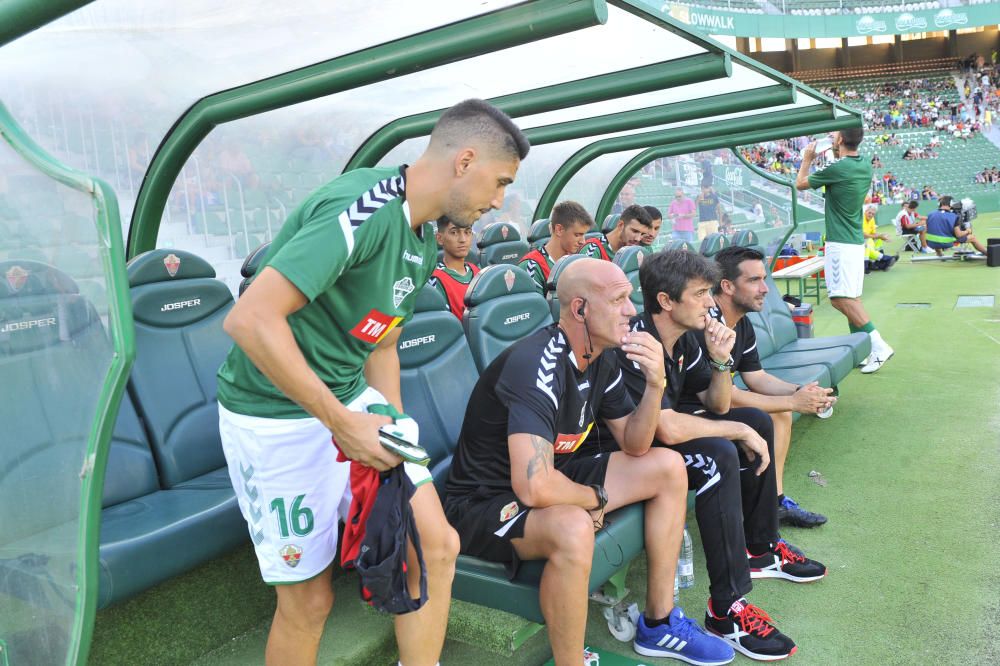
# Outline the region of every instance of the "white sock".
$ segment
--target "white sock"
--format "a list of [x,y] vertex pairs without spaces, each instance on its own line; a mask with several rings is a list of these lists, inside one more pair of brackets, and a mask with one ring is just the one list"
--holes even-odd
[[872,342],[873,350],[880,350],[889,347],[880,334],[877,330],[874,330],[869,333],[870,338]]

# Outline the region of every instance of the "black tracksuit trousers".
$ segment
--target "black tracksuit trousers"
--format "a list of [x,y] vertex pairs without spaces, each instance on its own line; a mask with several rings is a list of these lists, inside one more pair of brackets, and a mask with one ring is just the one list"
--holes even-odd
[[759,460],[750,463],[737,443],[718,437],[699,438],[670,447],[682,455],[686,464],[690,488],[696,492],[695,505],[696,518],[705,554],[714,609],[726,609],[735,600],[747,594],[752,588],[746,550],[746,544],[773,542],[778,540],[777,496],[774,457],[773,422],[768,414],[756,408],[736,408],[724,415],[716,415],[706,411],[698,416],[714,420],[738,421],[751,427],[766,441],[772,462],[759,477],[754,473]]

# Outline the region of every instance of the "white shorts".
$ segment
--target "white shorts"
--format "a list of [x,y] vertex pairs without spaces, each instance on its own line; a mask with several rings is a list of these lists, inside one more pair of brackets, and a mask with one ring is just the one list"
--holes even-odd
[[[350,463],[337,462],[337,448],[332,444],[330,431],[316,418],[274,419],[236,414],[219,405],[219,425],[223,449],[241,512],[247,522],[264,581],[272,585],[298,583],[322,573],[335,559],[338,539],[338,522],[347,516],[351,500]],[[369,405],[388,402],[379,392],[369,387],[346,407],[354,411],[365,411]],[[406,472],[416,486],[432,479],[427,467],[404,462]]]
[[829,297],[859,298],[862,294],[864,273],[865,245],[845,244],[846,243],[827,242],[825,246],[825,280]]

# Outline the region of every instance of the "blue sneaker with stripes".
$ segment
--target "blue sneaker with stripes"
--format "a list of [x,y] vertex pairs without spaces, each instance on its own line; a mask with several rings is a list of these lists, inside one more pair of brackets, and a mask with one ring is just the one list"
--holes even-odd
[[709,634],[694,621],[687,617],[679,607],[674,607],[669,616],[667,623],[652,627],[647,627],[645,615],[641,615],[637,624],[637,631],[633,646],[635,651],[642,655],[677,659],[698,666],[714,666],[730,663],[735,655],[733,648],[724,641]]

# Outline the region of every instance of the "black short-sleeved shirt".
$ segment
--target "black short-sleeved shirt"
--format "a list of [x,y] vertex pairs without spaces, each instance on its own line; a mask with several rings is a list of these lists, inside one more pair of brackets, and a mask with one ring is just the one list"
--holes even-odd
[[[736,336],[731,355],[733,362],[732,372],[754,372],[762,369],[757,349],[757,343],[755,331],[748,317],[744,316],[737,323],[734,329]],[[681,399],[682,404],[689,406],[693,405],[699,409],[703,407],[695,391],[686,391]],[[724,325],[728,325],[719,307],[712,307],[710,311],[711,316]],[[697,331],[695,334],[699,344],[707,356],[708,352],[703,331]]]
[[[678,409],[685,391],[690,390],[694,393],[706,390],[711,382],[712,371],[707,361],[707,356],[700,347],[693,332],[687,331],[675,342],[672,357],[664,351],[666,386],[661,399],[661,409]],[[626,352],[620,348],[615,350],[622,371],[626,388],[633,401],[639,403],[646,389],[646,380],[639,365],[626,357]],[[593,453],[618,449],[617,445],[606,428],[598,427],[581,448],[580,452]],[[630,320],[630,331],[647,331],[658,341],[662,343],[652,319],[644,315],[637,315]]]
[[612,420],[631,414],[636,407],[624,387],[623,376],[615,351],[607,350],[591,362],[585,371],[578,372],[576,361],[565,335],[557,324],[552,324],[519,341],[504,351],[483,372],[470,398],[447,484],[446,495],[448,503],[474,493],[483,499],[512,489],[508,439],[508,435],[522,433],[538,435],[553,444],[556,469],[573,458],[597,420]]

